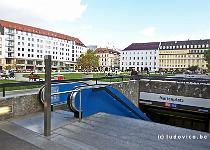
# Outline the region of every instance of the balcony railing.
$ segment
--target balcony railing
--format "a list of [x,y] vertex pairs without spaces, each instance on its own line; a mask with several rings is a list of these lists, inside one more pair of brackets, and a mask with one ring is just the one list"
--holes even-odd
[[9,43],[5,45],[7,46],[5,47],[14,47],[14,43]]
[[8,58],[13,58],[15,56],[13,54],[9,53],[8,54]]
[[6,34],[10,35],[14,35],[15,32],[13,31],[7,31]]
[[8,52],[14,52],[14,47],[10,47],[5,51]]
[[8,41],[14,41],[14,37],[10,37],[5,39]]

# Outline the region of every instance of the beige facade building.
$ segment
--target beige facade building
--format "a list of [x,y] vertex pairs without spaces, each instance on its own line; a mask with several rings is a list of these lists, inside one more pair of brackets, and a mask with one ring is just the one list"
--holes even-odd
[[206,62],[204,59],[204,54],[208,51],[210,43],[210,42],[209,38],[208,40],[193,40],[181,41],[177,41],[161,42],[161,44],[159,48],[159,55],[160,65],[160,69],[167,70],[184,70],[191,66],[197,66],[202,69],[207,69]]
[[114,71],[119,69],[120,67],[120,52],[117,51],[112,49],[104,48],[97,48],[95,51],[99,57],[99,67],[100,65],[99,70],[102,71],[112,71],[110,70]]

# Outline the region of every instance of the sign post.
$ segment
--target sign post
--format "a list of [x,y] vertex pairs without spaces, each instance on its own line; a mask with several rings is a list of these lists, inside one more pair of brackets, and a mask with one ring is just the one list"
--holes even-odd
[[44,57],[45,65],[45,84],[44,101],[44,136],[50,136],[51,134],[51,55],[47,55]]

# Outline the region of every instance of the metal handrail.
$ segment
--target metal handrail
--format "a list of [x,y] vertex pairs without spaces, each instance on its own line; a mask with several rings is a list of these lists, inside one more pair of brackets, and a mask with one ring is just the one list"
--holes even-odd
[[[45,87],[45,85],[44,85],[40,88],[39,93],[39,99],[40,99],[43,104],[44,102],[44,96],[43,91]],[[64,83],[56,84],[52,84],[53,86],[63,84],[76,83],[82,83],[88,85],[90,84],[84,82],[78,81],[80,82],[72,82]],[[74,91],[66,91],[64,92],[60,92],[60,94],[63,94],[70,93]],[[60,95],[56,93],[52,93],[51,96],[58,95]]]
[[[203,84],[208,83],[208,84],[210,83],[210,79],[196,78],[192,78],[178,77],[174,77],[156,76],[151,76],[137,75],[138,79],[158,80],[170,81],[181,82],[189,83],[187,82],[200,83],[198,84],[203,83]],[[90,78],[77,79],[63,80],[54,80],[53,79],[52,84],[57,84],[73,82],[78,82],[94,80],[96,84],[97,84],[99,80],[108,79],[114,79],[121,78],[123,82],[125,78],[129,78],[129,79],[133,76],[108,76],[108,77]],[[30,84],[31,85],[43,85],[44,83],[44,81],[37,81],[35,82],[22,82],[6,83],[0,84],[0,86],[3,90],[2,89],[3,95],[4,98],[5,96],[5,88],[7,87],[22,86],[26,86]]]
[[[88,85],[84,86],[86,85],[82,86],[84,85],[78,86],[77,86],[71,91],[80,92],[79,95],[80,93],[79,97],[80,95],[79,109],[80,110],[74,109],[74,110],[78,112],[79,112],[79,121],[81,121],[82,117],[82,90],[92,88],[97,88],[95,87],[99,88],[107,86],[109,84],[95,84],[91,85]],[[72,93],[73,95],[73,92]],[[75,109],[75,106],[74,107]]]

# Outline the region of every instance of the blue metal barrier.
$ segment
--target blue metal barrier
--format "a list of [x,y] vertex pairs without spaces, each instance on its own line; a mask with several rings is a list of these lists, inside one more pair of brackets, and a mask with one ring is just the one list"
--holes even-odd
[[80,91],[78,91],[76,95],[74,101],[74,105],[79,112],[80,108],[80,102],[83,102],[81,103],[82,113],[82,117],[87,117],[96,113],[101,112],[112,114],[129,117],[139,119],[150,121],[150,119],[142,112],[120,92],[114,88],[110,86],[104,86],[106,87],[98,88],[94,88],[82,89],[81,92],[81,100],[80,97]]

